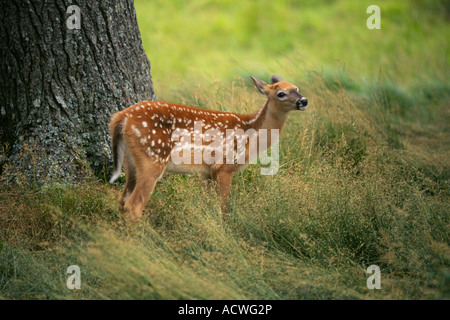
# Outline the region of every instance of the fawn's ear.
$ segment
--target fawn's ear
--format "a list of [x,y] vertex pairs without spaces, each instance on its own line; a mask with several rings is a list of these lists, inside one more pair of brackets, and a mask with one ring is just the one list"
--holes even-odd
[[284,81],[281,77],[276,75],[272,75],[271,78],[271,84],[274,84],[278,82]]
[[267,91],[268,84],[263,81],[252,76],[250,76],[253,81],[258,89],[262,94],[267,94],[268,90]]

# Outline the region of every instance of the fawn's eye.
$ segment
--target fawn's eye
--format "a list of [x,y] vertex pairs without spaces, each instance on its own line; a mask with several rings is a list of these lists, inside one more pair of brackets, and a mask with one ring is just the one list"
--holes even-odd
[[286,96],[286,93],[282,92],[279,92],[277,95],[277,97],[282,98]]

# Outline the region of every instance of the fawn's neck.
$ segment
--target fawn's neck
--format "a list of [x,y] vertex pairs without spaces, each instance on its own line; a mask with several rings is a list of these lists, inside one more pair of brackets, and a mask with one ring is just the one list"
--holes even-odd
[[[263,129],[267,130],[265,135],[267,143],[266,148],[271,148],[272,144],[276,142],[287,118],[287,113],[282,113],[276,112],[276,108],[271,108],[270,102],[268,99],[260,110],[253,114],[249,115],[249,129],[253,129],[259,134],[259,130]],[[272,131],[273,129],[278,130],[277,134],[274,136]],[[258,149],[258,155],[265,150],[266,149]],[[276,137],[274,140],[273,137]]]
[[249,128],[256,129],[254,130],[265,129],[269,130],[272,129],[277,129],[281,132],[282,129],[287,118],[287,113],[282,113],[275,111],[271,106],[269,100],[267,100],[263,107],[258,111],[250,115],[249,126]]

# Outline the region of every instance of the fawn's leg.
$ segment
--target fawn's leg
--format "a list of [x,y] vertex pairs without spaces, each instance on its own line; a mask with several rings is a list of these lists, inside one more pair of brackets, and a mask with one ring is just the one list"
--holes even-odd
[[156,184],[158,180],[162,175],[167,165],[162,164],[154,162],[149,162],[146,164],[144,164],[136,168],[136,184],[134,189],[131,195],[125,203],[124,208],[124,217],[132,222],[136,223],[140,220],[145,203],[152,193]]
[[225,166],[220,169],[212,174],[212,178],[218,182],[219,189],[219,193],[221,197],[222,203],[222,211],[227,213],[228,209],[227,202],[230,189],[232,176],[234,172],[231,167],[229,167]]
[[136,185],[136,169],[132,160],[129,159],[128,156],[125,156],[124,163],[125,163],[126,179],[126,184],[122,194],[119,200],[118,199],[119,210],[122,214],[124,211],[124,207],[125,203],[130,196],[134,189]]

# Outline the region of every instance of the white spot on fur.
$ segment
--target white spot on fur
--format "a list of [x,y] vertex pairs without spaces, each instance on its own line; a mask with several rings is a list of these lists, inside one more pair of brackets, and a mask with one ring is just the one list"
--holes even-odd
[[132,129],[135,133],[137,137],[140,137],[141,135],[140,131],[133,125],[131,127]]

